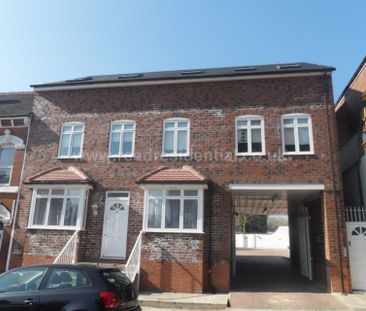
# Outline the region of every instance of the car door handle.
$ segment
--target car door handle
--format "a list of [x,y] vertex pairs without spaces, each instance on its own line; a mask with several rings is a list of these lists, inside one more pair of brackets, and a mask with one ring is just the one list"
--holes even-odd
[[34,304],[35,301],[32,299],[26,299],[24,302],[24,304],[29,305],[30,305],[30,306]]

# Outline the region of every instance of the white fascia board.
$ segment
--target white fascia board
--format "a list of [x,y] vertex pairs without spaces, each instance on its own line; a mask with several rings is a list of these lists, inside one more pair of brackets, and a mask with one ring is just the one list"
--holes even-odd
[[27,184],[28,187],[32,189],[63,189],[65,188],[76,189],[74,188],[90,190],[94,188],[93,187],[92,185],[83,183],[84,184],[47,184],[44,183],[40,184]]
[[232,190],[323,190],[325,189],[324,184],[229,184],[229,189]]
[[244,76],[219,77],[211,78],[206,78],[178,79],[162,80],[150,81],[138,81],[119,83],[100,83],[80,85],[75,85],[34,87],[33,88],[35,92],[49,91],[70,90],[90,89],[101,88],[129,87],[140,86],[158,85],[175,84],[199,83],[212,82],[228,81],[243,80],[251,80],[266,79],[281,78],[302,77],[315,76],[319,76],[324,75],[324,72],[309,72],[305,73],[273,74],[268,74]]

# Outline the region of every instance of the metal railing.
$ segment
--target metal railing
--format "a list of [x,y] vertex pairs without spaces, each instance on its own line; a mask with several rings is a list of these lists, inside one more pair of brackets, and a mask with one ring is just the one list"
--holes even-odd
[[366,210],[364,206],[350,206],[345,208],[346,217],[346,221],[349,222],[366,222]]
[[81,230],[76,230],[54,261],[53,263],[58,264],[68,264],[75,263],[77,259],[77,252],[79,240],[79,231]]
[[142,231],[140,231],[131,253],[127,262],[124,269],[124,272],[129,279],[133,282],[135,282],[135,279],[137,275],[136,286],[137,290],[139,286],[140,266],[141,253],[142,235]]

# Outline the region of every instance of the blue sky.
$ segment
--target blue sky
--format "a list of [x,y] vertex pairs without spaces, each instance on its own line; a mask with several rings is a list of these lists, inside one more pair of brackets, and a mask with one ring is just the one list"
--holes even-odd
[[366,1],[362,0],[237,0],[135,0],[123,1],[65,0],[61,1],[39,0],[0,0],[0,92],[29,90],[29,84],[61,80],[90,75],[228,66],[279,63],[302,61],[334,66],[338,69],[334,74],[334,89],[336,98],[348,81],[366,53],[365,27]]

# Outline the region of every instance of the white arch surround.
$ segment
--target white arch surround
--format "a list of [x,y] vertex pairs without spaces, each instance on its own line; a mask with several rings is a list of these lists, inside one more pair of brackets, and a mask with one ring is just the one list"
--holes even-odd
[[5,135],[0,136],[0,148],[6,145],[9,145],[14,146],[15,149],[24,149],[25,147],[23,139],[20,138],[11,134],[9,130],[5,130]]

